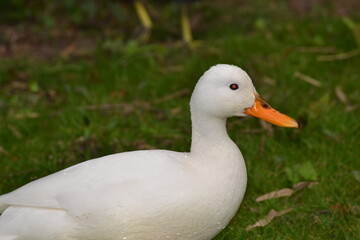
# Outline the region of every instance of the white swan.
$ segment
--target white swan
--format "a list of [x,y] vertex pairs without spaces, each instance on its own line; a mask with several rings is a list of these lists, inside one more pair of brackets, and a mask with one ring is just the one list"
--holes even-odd
[[248,75],[236,66],[222,64],[211,67],[198,81],[191,98],[192,141],[190,153],[184,153],[162,150],[153,150],[126,152],[89,160],[30,183],[10,193],[0,196],[0,240],[167,240],[209,240],[219,233],[229,222],[236,212],[244,196],[247,180],[246,169],[242,154],[238,148],[228,136],[226,130],[226,121],[227,117],[251,115],[259,117],[278,125],[288,127],[299,127],[295,120],[272,109],[257,93]]

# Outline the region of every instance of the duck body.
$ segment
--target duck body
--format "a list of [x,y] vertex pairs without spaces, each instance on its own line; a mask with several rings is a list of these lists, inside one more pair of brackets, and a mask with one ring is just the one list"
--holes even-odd
[[205,72],[196,85],[190,101],[192,130],[191,152],[184,153],[162,150],[149,150],[120,153],[86,161],[30,183],[10,193],[0,196],[0,240],[167,240],[210,240],[224,228],[235,214],[244,196],[247,180],[245,163],[241,152],[228,135],[226,129],[226,118],[233,116],[259,116],[263,108],[265,118],[274,124],[297,128],[297,123],[292,119],[275,111],[258,95],[248,75],[238,67],[230,65],[217,65]]
[[[113,240],[124,239],[197,239],[201,240],[210,239],[225,227],[236,212],[243,197],[246,181],[246,173],[241,154],[237,148],[233,153],[225,153],[218,157],[211,156],[205,160],[214,162],[205,168],[199,169],[189,153],[181,153],[162,150],[156,150],[138,151],[116,154],[84,162],[28,184],[0,198],[2,207],[7,207],[0,218],[0,239],[6,236],[11,238],[13,231],[18,234],[14,239],[40,240],[44,239],[92,239],[96,240],[103,239]],[[227,164],[231,165],[231,171],[224,176],[223,172]],[[231,192],[227,191],[230,187],[236,190]],[[220,166],[215,162],[222,162],[224,166]],[[28,229],[31,231],[24,231],[20,229]],[[244,172],[239,175],[239,170]],[[110,168],[113,174],[109,174]]]

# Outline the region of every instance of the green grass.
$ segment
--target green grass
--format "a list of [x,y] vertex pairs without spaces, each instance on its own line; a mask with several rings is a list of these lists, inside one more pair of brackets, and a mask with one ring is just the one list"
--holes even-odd
[[[259,8],[249,4],[238,8],[228,4],[204,11],[203,24],[195,33],[196,38],[201,40],[201,47],[193,51],[173,43],[163,45],[161,33],[154,32],[151,44],[141,45],[131,42],[123,44],[116,52],[105,50],[100,40],[95,51],[86,57],[72,58],[56,57],[48,61],[30,58],[9,58],[0,60],[0,161],[2,169],[0,173],[0,192],[5,193],[33,180],[85,160],[117,152],[148,148],[170,149],[177,151],[188,151],[190,144],[190,116],[188,104],[192,88],[202,73],[212,65],[218,63],[228,63],[241,66],[252,78],[259,93],[265,97],[271,105],[282,112],[301,120],[304,126],[298,130],[274,127],[273,137],[263,129],[257,119],[251,118],[243,119],[233,118],[228,121],[228,133],[242,151],[248,168],[248,186],[245,198],[236,216],[229,225],[216,239],[360,239],[360,183],[351,172],[360,170],[360,146],[360,110],[346,111],[346,106],[337,99],[334,89],[339,85],[347,96],[350,103],[354,105],[360,103],[360,56],[341,61],[320,62],[315,59],[319,53],[305,53],[298,51],[299,47],[310,46],[323,47],[332,46],[340,53],[356,48],[356,44],[350,32],[339,18],[333,16],[325,10],[316,10],[306,17],[293,16],[284,6]],[[316,171],[317,185],[299,192],[290,197],[255,203],[256,197],[268,192],[292,186],[296,181],[309,180],[314,177],[301,175],[298,168],[308,161]],[[293,211],[275,219],[266,227],[245,231],[245,227],[264,217],[272,208],[278,211],[292,207]],[[316,87],[294,77],[296,71],[311,76],[322,83],[322,87]],[[172,93],[190,90],[175,98]],[[104,106],[92,111],[91,106]],[[272,79],[274,84],[267,83],[266,78]],[[113,104],[108,110],[103,104]],[[245,132],[255,129],[261,130],[250,133]],[[292,168],[292,174],[286,174]]]

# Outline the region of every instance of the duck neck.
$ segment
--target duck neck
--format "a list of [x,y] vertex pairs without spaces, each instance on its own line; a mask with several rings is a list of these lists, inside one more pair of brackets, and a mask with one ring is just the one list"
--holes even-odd
[[191,119],[192,121],[192,135],[191,150],[191,154],[205,154],[213,149],[217,149],[219,151],[226,143],[232,142],[227,133],[226,128],[226,118],[221,118],[213,117],[202,114],[196,113],[192,113]]

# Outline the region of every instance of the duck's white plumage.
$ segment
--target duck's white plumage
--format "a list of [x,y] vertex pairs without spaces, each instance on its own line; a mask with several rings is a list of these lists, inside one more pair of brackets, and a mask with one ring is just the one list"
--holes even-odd
[[[226,226],[235,214],[244,196],[247,181],[245,164],[240,151],[227,135],[226,128],[226,118],[232,116],[244,116],[244,110],[254,105],[256,91],[248,75],[238,67],[229,65],[216,65],[207,71],[200,79],[196,86],[191,99],[192,127],[192,145],[189,154],[163,150],[149,150],[120,153],[86,161],[30,183],[10,193],[0,196],[0,208],[2,212],[0,219],[0,240],[154,240],[179,239],[186,240],[210,240]],[[235,82],[240,88],[235,91],[228,87]]]

